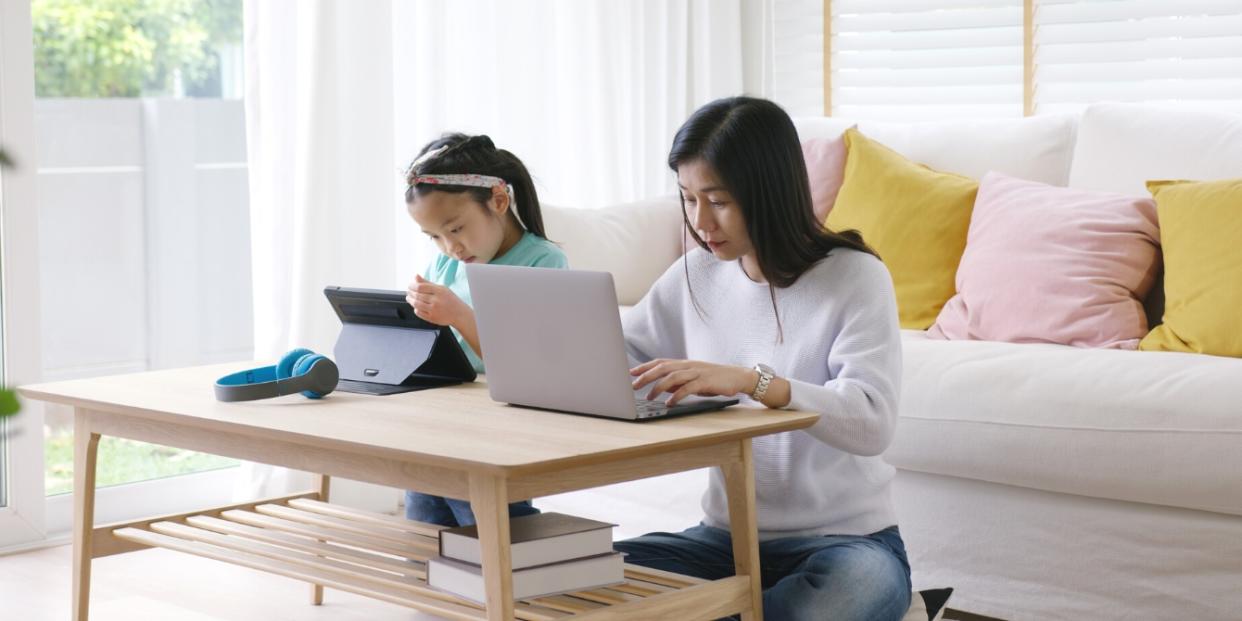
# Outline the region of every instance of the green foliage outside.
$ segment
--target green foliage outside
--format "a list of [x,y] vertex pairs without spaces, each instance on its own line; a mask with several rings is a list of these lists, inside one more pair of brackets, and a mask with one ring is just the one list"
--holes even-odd
[[40,97],[77,97],[88,98],[175,95],[175,83],[179,72],[185,95],[219,96],[219,57],[216,52],[221,46],[241,43],[241,0],[33,0],[31,7],[34,36],[36,95]]
[[[113,437],[103,437],[99,444],[96,475],[97,485],[102,487],[237,466],[240,462],[234,459]],[[47,496],[71,492],[73,487],[73,429],[66,429],[49,433],[45,441],[45,487]]]

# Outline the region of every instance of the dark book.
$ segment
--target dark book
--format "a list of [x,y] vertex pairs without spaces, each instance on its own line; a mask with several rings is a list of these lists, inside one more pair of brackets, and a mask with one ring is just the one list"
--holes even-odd
[[[511,560],[513,570],[612,553],[612,529],[616,525],[558,513],[543,513],[510,519]],[[440,555],[446,558],[478,565],[482,555],[476,526],[468,526],[440,530]]]

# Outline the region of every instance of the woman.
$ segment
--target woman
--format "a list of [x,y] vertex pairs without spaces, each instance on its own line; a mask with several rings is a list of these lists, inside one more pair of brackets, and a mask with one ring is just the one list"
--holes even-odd
[[[820,420],[808,429],[753,440],[765,618],[772,620],[898,620],[910,604],[909,566],[888,492],[894,470],[879,457],[894,436],[902,361],[896,302],[889,272],[855,232],[828,232],[813,215],[808,179],[796,131],[788,115],[770,101],[740,97],[715,101],[696,111],[677,133],[667,164],[677,173],[686,225],[700,245],[665,273],[624,321],[628,351],[640,364],[632,370],[635,388],[648,388],[650,399],[664,392],[670,405],[688,396],[744,396],[754,407],[789,408],[820,413]],[[725,485],[720,472],[714,469],[703,502],[706,515],[703,524],[680,533],[653,533],[615,545],[634,563],[712,580],[734,574]]]

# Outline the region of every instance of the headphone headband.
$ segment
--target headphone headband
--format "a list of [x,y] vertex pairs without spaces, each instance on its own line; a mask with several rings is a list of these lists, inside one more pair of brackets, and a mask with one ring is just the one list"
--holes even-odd
[[[260,367],[230,374],[218,379],[214,386],[215,395],[218,400],[224,402],[246,401],[277,397],[301,392],[312,398],[319,398],[333,391],[339,380],[339,370],[330,359],[307,352],[297,357],[316,356],[309,360],[309,367],[286,375],[280,372],[280,365]],[[286,360],[298,350],[285,355]]]

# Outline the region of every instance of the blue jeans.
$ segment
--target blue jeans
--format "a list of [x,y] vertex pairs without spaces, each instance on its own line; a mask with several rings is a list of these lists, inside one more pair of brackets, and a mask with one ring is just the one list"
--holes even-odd
[[[791,537],[759,542],[764,618],[769,621],[888,621],[899,621],[909,608],[911,595],[910,570],[902,538],[897,527],[893,526],[867,536],[843,536]],[[628,554],[625,562],[712,580],[731,576],[735,574],[731,537],[728,531],[700,524],[680,533],[653,533],[614,544],[615,549]]]
[[[476,521],[469,502],[464,500],[452,499],[407,490],[405,497],[405,512],[408,519],[450,527],[475,525]],[[529,501],[522,501],[509,504],[509,514],[510,518],[536,514],[541,512]]]

